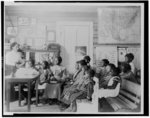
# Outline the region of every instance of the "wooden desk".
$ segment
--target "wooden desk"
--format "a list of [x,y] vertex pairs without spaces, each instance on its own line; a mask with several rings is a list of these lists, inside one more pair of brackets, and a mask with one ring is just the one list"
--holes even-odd
[[28,112],[30,112],[30,107],[31,93],[30,89],[31,87],[31,82],[36,81],[36,92],[37,90],[37,81],[39,77],[39,75],[23,75],[25,76],[15,77],[7,76],[5,77],[6,87],[6,109],[9,113],[10,109],[10,84],[13,83],[18,83],[19,85],[19,106],[21,106],[21,84],[23,83],[27,83],[28,87],[28,102],[27,109],[28,107]]

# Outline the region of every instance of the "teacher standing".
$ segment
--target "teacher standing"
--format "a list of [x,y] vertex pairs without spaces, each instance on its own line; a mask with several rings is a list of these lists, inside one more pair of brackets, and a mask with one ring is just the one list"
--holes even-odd
[[14,42],[13,42],[10,47],[11,49],[11,51],[6,54],[6,58],[4,59],[6,59],[5,66],[5,75],[12,75],[10,74],[15,73],[17,68],[16,67],[17,65],[20,61],[22,57],[21,56],[19,51],[17,50],[19,50],[19,46],[18,43]]

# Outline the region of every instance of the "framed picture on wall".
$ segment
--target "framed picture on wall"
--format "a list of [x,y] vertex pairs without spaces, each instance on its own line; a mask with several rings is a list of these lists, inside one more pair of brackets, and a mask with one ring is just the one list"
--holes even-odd
[[10,35],[16,36],[17,34],[17,27],[7,27],[7,34]]

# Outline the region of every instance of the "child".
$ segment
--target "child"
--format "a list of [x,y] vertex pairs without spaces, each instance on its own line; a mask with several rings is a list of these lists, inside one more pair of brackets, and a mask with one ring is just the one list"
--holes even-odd
[[109,63],[110,62],[106,59],[102,59],[99,64],[98,66],[100,66],[96,68],[96,78],[97,76],[100,80],[101,79],[107,74],[106,69],[106,68]]
[[126,79],[133,82],[137,83],[137,80],[136,80],[134,75],[132,71],[131,72],[131,67],[127,62],[126,64],[125,62],[121,64],[121,71],[120,76],[122,79]]
[[135,76],[136,74],[136,70],[135,66],[133,62],[134,58],[134,55],[131,53],[129,53],[125,55],[125,61],[127,64],[128,62],[131,67],[131,70]]
[[[76,86],[75,88],[71,90],[66,93],[65,94],[62,99],[62,102],[64,102],[64,104],[68,104],[66,106],[70,105],[69,108],[68,108],[64,111],[70,111],[68,112],[75,111],[76,111],[77,107],[76,109],[77,105],[76,107],[76,99],[87,99],[91,101],[92,100],[93,88],[94,84],[95,84],[92,78],[94,77],[95,73],[93,70],[89,69],[89,71],[88,69],[83,77],[82,78],[82,82],[81,80],[79,84],[78,82],[77,88]],[[64,107],[65,109],[65,106],[61,106]]]
[[43,61],[42,64],[42,66],[40,70],[39,70],[41,75],[40,76],[40,80],[39,84],[42,85],[42,84],[47,82],[48,81],[50,76],[49,77],[50,74],[49,65],[47,61]]

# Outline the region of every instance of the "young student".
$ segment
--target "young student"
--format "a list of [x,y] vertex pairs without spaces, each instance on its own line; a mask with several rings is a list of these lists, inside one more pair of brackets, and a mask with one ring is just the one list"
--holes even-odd
[[91,59],[90,56],[87,55],[86,57],[85,55],[83,61],[84,59],[87,64],[87,67],[90,68],[91,68],[90,63]]
[[82,82],[82,78],[85,74],[86,69],[87,71],[87,65],[85,61],[86,60],[80,60],[79,63],[79,70],[77,74],[76,72],[76,76],[75,74],[73,80],[74,80],[72,84],[73,85],[65,86],[65,87],[63,91],[62,96],[68,91],[69,91],[74,88],[78,85],[78,82],[79,84],[81,80]]
[[39,69],[40,75],[40,79],[39,84],[41,85],[49,81],[50,77],[50,73],[51,73],[49,69],[49,63],[47,61],[43,61],[42,64],[41,68]]
[[109,80],[114,76],[114,71],[117,70],[118,70],[118,74],[119,72],[119,71],[114,64],[109,63],[106,68],[107,75],[105,75],[103,79],[100,81],[99,82],[99,88],[103,88],[108,85]]
[[107,76],[105,81],[103,82],[105,83],[102,83],[101,87],[98,91],[97,96],[98,94],[98,98],[100,98],[99,103],[100,103],[100,107],[104,106],[102,104],[103,98],[112,97],[116,97],[119,93],[121,82],[121,80],[119,76],[119,72],[118,68],[115,67],[115,65],[110,63],[106,68],[109,73],[109,76]]
[[121,64],[121,71],[120,76],[122,79],[126,79],[133,82],[137,83],[137,79],[136,81],[135,76],[131,70],[131,66],[127,63],[125,62]]
[[128,62],[131,67],[131,70],[135,76],[136,74],[136,70],[135,66],[133,62],[134,58],[134,55],[131,53],[129,53],[125,55],[125,61],[127,64]]
[[[20,68],[16,71],[15,76],[19,77],[23,77],[33,75],[39,75],[39,73],[34,67],[34,60],[31,60],[30,58],[30,60],[26,62],[26,65],[24,69],[24,67]],[[27,86],[25,83],[21,88],[21,90],[23,94],[24,98],[25,96],[25,101],[24,105],[27,105],[27,101],[28,103],[27,98],[27,93],[23,90],[28,87]],[[33,96],[34,95],[35,81],[31,83],[31,96]]]
[[106,68],[109,63],[108,59],[102,59],[99,64],[98,66],[100,66],[96,68],[96,77],[100,78],[98,79],[100,80],[101,79],[107,74],[106,69]]
[[[90,101],[92,100],[93,89],[94,87],[95,82],[93,80],[94,74],[95,76],[95,71],[91,69],[88,69],[85,73],[85,74],[82,78],[80,82],[81,83],[78,83],[76,87],[73,89],[65,93],[62,99],[62,103],[63,101],[65,105],[66,103],[66,106],[70,105],[69,106],[66,110],[65,108],[65,111],[70,112],[75,112],[77,109],[76,103],[76,99],[86,99]],[[62,107],[63,109],[63,106]]]

